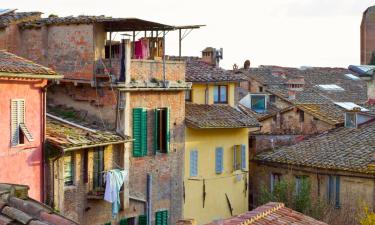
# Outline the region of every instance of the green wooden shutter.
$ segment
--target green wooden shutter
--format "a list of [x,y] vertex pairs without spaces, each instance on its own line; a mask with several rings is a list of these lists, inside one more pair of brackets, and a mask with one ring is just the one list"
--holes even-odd
[[154,127],[153,132],[154,140],[153,144],[154,142],[154,154],[157,154],[155,153],[159,150],[158,148],[159,132],[159,117],[158,113],[159,111],[158,109],[154,109]]
[[160,211],[156,212],[155,221],[155,225],[168,225],[168,211],[166,210],[162,211]]
[[166,141],[166,152],[168,153],[170,150],[170,108],[166,108],[165,111],[166,109],[166,122],[165,120],[166,126],[166,135],[165,133]]
[[138,218],[138,225],[147,225],[147,216],[145,215],[140,215]]
[[134,137],[133,146],[133,157],[141,157],[145,155],[147,155],[147,110],[144,108],[134,108],[133,111],[133,139]]
[[119,225],[128,225],[128,223],[127,218],[123,218],[119,221]]

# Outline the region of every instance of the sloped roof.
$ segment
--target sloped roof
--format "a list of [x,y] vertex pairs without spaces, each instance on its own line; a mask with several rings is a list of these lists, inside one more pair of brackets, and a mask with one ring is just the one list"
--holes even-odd
[[218,82],[233,82],[244,81],[248,79],[241,73],[237,73],[233,71],[224,69],[210,64],[206,62],[202,61],[202,59],[198,57],[176,57],[170,56],[169,59],[172,60],[182,60],[186,62],[186,73],[185,77],[186,81],[195,83]]
[[187,126],[194,128],[237,128],[258,127],[259,124],[255,117],[250,116],[245,114],[234,108],[228,105],[224,104],[216,104],[212,105],[204,104],[197,104],[187,103],[185,110],[185,119]]
[[57,79],[62,78],[62,75],[58,75],[56,72],[51,69],[35,63],[31,61],[8,52],[4,51],[5,50],[0,50],[0,77],[15,77],[34,78]]
[[327,225],[326,223],[316,220],[308,216],[288,208],[282,203],[270,202],[246,213],[226,219],[216,221],[209,224],[212,225],[262,225],[266,224],[279,225],[291,224],[296,225]]
[[39,12],[15,12],[11,11],[0,16],[0,28],[3,28],[14,22],[22,22],[27,21],[31,19],[35,19],[39,17],[43,13]]
[[31,28],[40,27],[44,25],[58,25],[81,24],[90,24],[99,23],[104,24],[107,31],[134,31],[157,30],[171,30],[175,29],[174,26],[153,22],[136,18],[116,18],[104,16],[105,15],[97,16],[81,15],[79,16],[71,16],[63,17],[53,16],[23,23],[21,26],[23,28]]
[[61,120],[61,118],[48,114],[46,128],[46,139],[48,143],[57,148],[66,151],[77,149],[87,148],[98,145],[104,146],[105,145],[123,143],[131,140],[129,136],[124,138],[114,132],[110,131],[97,130],[85,127],[79,124]]
[[76,225],[77,223],[64,217],[56,212],[48,206],[31,198],[29,198],[27,193],[29,188],[28,186],[22,185],[8,184],[0,183],[0,224],[17,224],[40,225],[48,225],[52,224],[57,225]]
[[342,127],[309,139],[294,145],[287,147],[283,147],[267,152],[262,153],[256,156],[255,160],[262,162],[278,163],[326,169],[334,169],[346,171],[375,174],[375,121],[370,121],[361,125],[357,128],[348,128]]
[[296,107],[305,112],[308,113],[314,117],[327,123],[333,125],[344,123],[344,117],[345,109],[341,108],[338,106],[334,104],[297,104]]
[[248,115],[254,116],[257,120],[262,121],[271,117],[275,116],[278,112],[282,113],[293,109],[293,107],[279,108],[274,104],[270,102],[268,102],[267,105],[267,110],[264,112],[256,112],[252,110],[246,106],[241,104],[241,103],[238,104],[238,108],[244,113]]

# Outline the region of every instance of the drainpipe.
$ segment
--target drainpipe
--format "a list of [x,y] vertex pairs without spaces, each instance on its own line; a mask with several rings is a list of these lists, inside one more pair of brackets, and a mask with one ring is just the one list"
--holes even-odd
[[163,34],[163,81],[164,87],[168,86],[166,84],[166,60],[165,53],[166,55],[165,50],[165,42],[166,44],[165,36],[166,34],[164,29]]
[[147,219],[147,225],[151,225],[151,224],[152,218],[151,220],[152,212],[152,176],[151,174],[147,174],[147,213],[146,211]]

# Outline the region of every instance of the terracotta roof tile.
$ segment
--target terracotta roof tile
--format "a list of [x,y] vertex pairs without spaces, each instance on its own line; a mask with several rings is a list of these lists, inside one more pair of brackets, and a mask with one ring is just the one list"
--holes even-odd
[[212,225],[259,225],[284,225],[288,224],[301,225],[327,225],[326,223],[316,220],[308,216],[293,210],[285,207],[283,203],[270,202],[246,213],[237,216],[222,220],[216,221],[209,224]]
[[1,28],[5,27],[14,22],[22,22],[35,19],[41,16],[42,13],[40,12],[10,12],[3,15],[0,15],[0,28]]
[[62,76],[57,75],[57,73],[51,69],[40,65],[26,59],[0,49],[0,76],[7,76],[16,77],[25,75],[25,77],[33,78],[34,77],[39,78],[41,75],[48,79],[49,78],[59,78]]
[[274,150],[262,153],[256,156],[255,160],[264,163],[278,163],[303,166],[326,169],[333,169],[363,173],[375,174],[375,170],[372,169],[372,165],[375,165],[375,136],[373,135],[375,132],[375,121],[370,121],[361,125],[357,128],[348,128],[342,127],[301,142],[291,146],[278,148]]
[[255,127],[259,126],[259,124],[255,117],[250,116],[245,114],[238,110],[228,105],[224,104],[216,104],[212,105],[202,104],[195,104],[187,103],[186,106],[186,114],[185,114],[187,126],[198,128],[238,128]]

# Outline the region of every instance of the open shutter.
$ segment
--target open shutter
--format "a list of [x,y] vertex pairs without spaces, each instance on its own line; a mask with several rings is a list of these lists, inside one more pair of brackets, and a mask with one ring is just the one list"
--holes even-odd
[[223,149],[222,147],[218,147],[216,148],[215,157],[216,161],[215,170],[217,174],[221,174],[223,171]]
[[142,108],[134,108],[133,111],[133,139],[134,137],[133,146],[133,157],[139,157],[143,156],[147,154],[147,113],[146,109]]
[[140,215],[138,218],[138,225],[147,225],[147,216],[145,215]]
[[241,145],[241,168],[242,170],[246,170],[247,169],[246,164],[246,145]]
[[155,219],[155,225],[162,225],[162,212],[160,211],[158,212],[156,212]]
[[159,110],[158,109],[154,109],[154,127],[153,132],[154,140],[153,144],[154,142],[154,154],[157,154],[155,153],[159,150],[158,148],[159,132],[159,113],[158,115]]
[[336,176],[336,183],[335,198],[335,207],[338,208],[340,207],[340,176]]
[[194,151],[190,151],[190,177],[194,177],[198,176],[198,151],[196,150],[192,150]]
[[168,225],[168,211],[166,210],[162,212],[162,225]]
[[22,131],[24,135],[28,140],[30,142],[34,141],[34,139],[31,134],[30,132],[24,123],[20,123],[19,126],[20,130]]
[[166,135],[165,133],[166,141],[166,152],[168,153],[170,150],[170,108],[165,108],[166,118],[165,116],[166,120],[165,122],[166,130]]
[[18,145],[19,133],[19,127],[18,110],[18,101],[16,100],[12,100],[11,103],[11,145],[14,146]]

